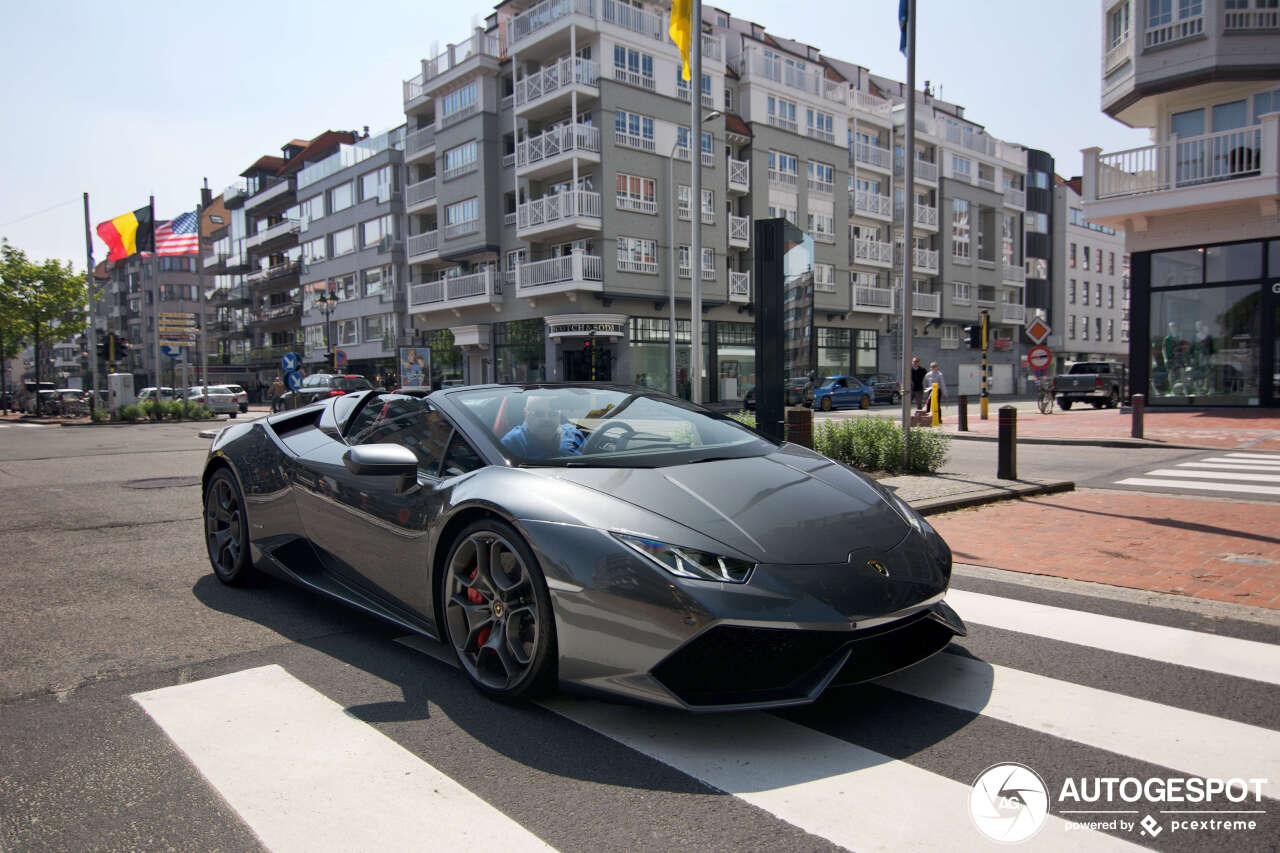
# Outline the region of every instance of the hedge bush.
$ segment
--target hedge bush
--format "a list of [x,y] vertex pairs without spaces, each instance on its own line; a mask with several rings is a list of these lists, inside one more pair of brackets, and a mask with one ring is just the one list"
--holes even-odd
[[[881,416],[869,416],[835,420],[825,420],[815,424],[813,448],[827,457],[866,471],[902,472],[902,432],[900,424],[893,419]],[[914,428],[910,431],[910,442],[906,472],[915,474],[936,473],[946,463],[951,437],[937,430]],[[727,416],[755,430],[757,422],[755,414],[747,411],[738,411]]]
[[102,423],[110,421],[110,414],[106,408],[100,406],[93,409],[91,413],[91,419],[92,423]]
[[138,404],[130,404],[119,408],[117,412],[117,418],[126,422],[135,423],[146,416],[143,406]]

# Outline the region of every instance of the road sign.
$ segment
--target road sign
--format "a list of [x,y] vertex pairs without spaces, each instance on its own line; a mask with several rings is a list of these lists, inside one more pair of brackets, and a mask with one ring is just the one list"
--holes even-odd
[[301,388],[303,376],[296,370],[287,373],[285,377],[286,383],[290,389],[296,392]]
[[1038,345],[1044,344],[1046,338],[1051,333],[1051,329],[1043,319],[1036,317],[1025,328],[1025,332],[1030,340],[1034,343]]
[[164,355],[175,359],[181,356],[184,352],[184,346],[175,344],[161,342],[161,350]]
[[300,360],[298,354],[293,352],[288,352],[283,355],[281,359],[281,366],[284,371],[288,372],[297,371]]
[[1034,371],[1039,371],[1047,369],[1052,360],[1052,352],[1046,346],[1038,345],[1029,350],[1027,355],[1028,363]]
[[345,366],[347,362],[347,355],[344,350],[339,349],[335,351],[334,358],[335,366],[340,367]]

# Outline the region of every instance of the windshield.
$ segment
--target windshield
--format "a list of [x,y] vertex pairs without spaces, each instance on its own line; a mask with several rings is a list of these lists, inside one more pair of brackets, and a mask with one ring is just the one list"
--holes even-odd
[[1094,374],[1107,372],[1105,364],[1097,363],[1078,363],[1073,365],[1069,370],[1069,374]]
[[371,384],[365,378],[357,376],[341,376],[332,378],[331,387],[345,391],[367,390],[372,388]]
[[449,398],[460,403],[475,427],[492,439],[515,464],[545,466],[641,467],[652,468],[712,460],[764,455],[775,447],[741,424],[678,399],[634,389],[556,386],[546,387],[476,389],[451,393]]

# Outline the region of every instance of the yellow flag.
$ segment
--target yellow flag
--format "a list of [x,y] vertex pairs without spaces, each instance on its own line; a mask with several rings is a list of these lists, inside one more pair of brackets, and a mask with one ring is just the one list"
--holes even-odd
[[669,28],[669,36],[680,51],[683,64],[682,73],[682,79],[688,82],[691,78],[690,65],[692,30],[692,7],[691,0],[673,0],[672,5]]

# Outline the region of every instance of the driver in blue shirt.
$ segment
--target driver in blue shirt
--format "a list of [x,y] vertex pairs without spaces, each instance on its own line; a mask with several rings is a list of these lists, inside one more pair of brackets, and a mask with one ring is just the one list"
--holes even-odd
[[551,394],[534,394],[526,399],[523,422],[510,430],[501,440],[503,447],[515,455],[525,458],[537,459],[555,456],[581,455],[585,439],[583,434],[571,424],[561,422],[561,411]]

